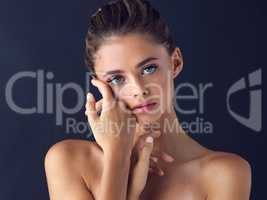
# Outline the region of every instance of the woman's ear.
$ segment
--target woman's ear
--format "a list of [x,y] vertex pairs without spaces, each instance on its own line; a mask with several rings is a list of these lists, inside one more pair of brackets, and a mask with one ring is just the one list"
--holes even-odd
[[176,47],[173,52],[171,57],[172,61],[172,72],[173,78],[175,78],[179,75],[183,68],[183,59],[182,54],[180,48]]

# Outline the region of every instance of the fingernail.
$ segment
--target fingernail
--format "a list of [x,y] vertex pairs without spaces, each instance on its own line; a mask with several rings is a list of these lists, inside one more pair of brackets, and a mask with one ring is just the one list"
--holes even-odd
[[149,136],[146,138],[146,142],[149,143],[153,143],[153,137]]
[[87,94],[87,99],[90,100],[92,99],[92,94],[90,93]]
[[166,159],[167,158],[169,162],[173,162],[174,160],[174,158],[172,156],[168,155],[166,155]]

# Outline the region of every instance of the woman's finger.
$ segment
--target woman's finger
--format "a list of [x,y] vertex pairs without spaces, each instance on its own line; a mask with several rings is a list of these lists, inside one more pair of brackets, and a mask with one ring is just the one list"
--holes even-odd
[[159,176],[164,176],[165,172],[164,174],[164,171],[158,168],[152,167],[150,167],[148,171],[151,173],[155,174]]
[[153,138],[149,136],[149,137],[146,138],[146,141],[141,151],[139,152],[138,159],[135,169],[139,174],[145,175],[149,168],[150,162],[150,156],[153,149]]
[[170,155],[164,152],[161,152],[160,155],[163,161],[164,160],[166,162],[170,162],[170,163],[174,161],[174,158]]
[[140,194],[144,188],[146,184],[147,178],[149,172],[150,160],[150,156],[153,149],[153,138],[150,136],[149,135],[146,139],[146,143],[143,148],[138,157],[138,160],[134,168],[133,173],[133,178],[131,188],[131,190],[138,194]]
[[153,137],[149,136],[148,136],[145,141],[145,143],[142,150],[140,156],[139,154],[139,159],[140,163],[146,165],[148,163],[149,163],[150,156],[152,152],[153,148],[153,141],[154,143],[153,139],[154,141]]
[[[155,139],[160,137],[161,136],[161,132],[160,130],[156,130],[156,131],[142,133],[141,137],[140,135],[137,141],[137,150],[139,150],[140,151],[143,147],[145,143],[145,138],[148,136],[150,136],[154,138]],[[172,163],[174,160],[174,158],[170,155],[168,153],[162,152],[158,149],[157,150],[155,146],[154,150],[155,150],[152,155],[152,157],[157,157],[164,161],[168,163]]]
[[95,100],[94,96],[90,93],[88,93],[87,96],[86,110],[85,114],[87,115],[89,122],[89,123],[92,122],[93,119],[95,121],[97,119],[97,115],[95,105]]
[[[156,174],[160,176],[162,176],[162,175],[161,171],[160,173],[158,169],[151,167],[149,169],[150,174],[151,173],[152,173]],[[164,176],[164,173],[163,174]]]
[[102,109],[103,99],[100,99],[100,100],[96,102],[96,107],[95,105],[96,109],[98,116],[101,114]]
[[143,133],[138,132],[140,133],[134,133],[136,134],[140,134],[136,142],[136,149],[139,151],[142,149],[145,143],[145,139],[149,136],[153,137],[155,139],[159,137],[159,133],[157,132],[144,132],[146,133],[142,132]]
[[164,171],[162,170],[156,160],[156,163],[153,158],[152,160],[152,156],[150,159],[151,159],[150,162],[150,168],[152,168],[154,173],[158,174],[156,175],[163,176],[164,175]]
[[158,162],[158,158],[154,156],[151,156],[150,159],[154,161],[156,164]]
[[106,110],[106,109],[110,108],[111,105],[113,104],[110,104],[115,102],[115,98],[113,98],[113,93],[111,89],[107,84],[100,80],[96,79],[92,79],[91,82],[95,87],[97,87],[103,98],[102,108]]

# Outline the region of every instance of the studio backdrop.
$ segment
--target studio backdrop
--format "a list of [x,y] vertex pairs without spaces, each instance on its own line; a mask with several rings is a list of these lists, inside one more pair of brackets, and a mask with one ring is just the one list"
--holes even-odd
[[[0,84],[1,88],[0,103],[0,200],[45,200],[49,199],[46,179],[44,169],[44,157],[49,148],[58,141],[70,138],[74,139],[93,140],[84,112],[86,91],[91,90],[88,72],[84,64],[84,39],[88,28],[89,18],[97,8],[105,2],[101,0],[80,0],[76,1],[0,0]],[[266,200],[266,139],[263,92],[264,72],[267,66],[266,57],[266,24],[267,26],[265,1],[234,0],[222,0],[218,1],[204,0],[185,0],[173,1],[153,0],[152,4],[161,12],[173,32],[176,44],[182,51],[184,62],[183,72],[175,79],[176,91],[176,109],[177,115],[184,129],[189,132],[191,136],[208,148],[239,154],[249,162],[252,168],[252,200]],[[98,99],[102,97],[98,94]]]

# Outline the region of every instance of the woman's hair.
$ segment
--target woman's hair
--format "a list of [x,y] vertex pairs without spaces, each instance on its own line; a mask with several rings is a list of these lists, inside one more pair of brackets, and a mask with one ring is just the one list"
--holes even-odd
[[148,34],[155,43],[160,44],[165,46],[168,53],[171,55],[175,48],[175,43],[168,26],[162,18],[157,10],[155,10],[147,0],[114,0],[116,1],[111,1],[99,8],[96,13],[91,16],[90,21],[89,28],[85,40],[85,55],[84,60],[86,65],[91,73],[95,74],[94,68],[94,64],[95,54],[103,42],[111,36],[116,36],[125,35],[128,33],[133,33]]

